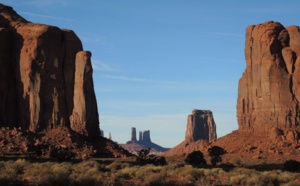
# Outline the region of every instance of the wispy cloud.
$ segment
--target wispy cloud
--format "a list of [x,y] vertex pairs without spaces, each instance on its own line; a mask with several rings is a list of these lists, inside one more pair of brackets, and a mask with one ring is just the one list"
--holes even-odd
[[208,34],[216,35],[225,36],[240,37],[244,37],[244,35],[242,34],[233,33],[221,32],[208,32]]
[[79,33],[80,37],[81,38],[86,41],[89,42],[100,43],[104,43],[104,38],[98,35],[85,33]]
[[37,17],[51,19],[62,20],[64,21],[77,22],[78,20],[67,18],[54,16],[44,15],[38,14],[27,12],[18,12],[22,15],[25,15]]
[[23,3],[28,4],[35,6],[40,7],[55,6],[53,5],[58,6],[66,6],[68,4],[68,0],[31,0]]
[[102,77],[109,79],[111,79],[123,81],[139,82],[144,83],[153,83],[170,84],[175,84],[178,82],[172,81],[167,81],[155,80],[142,78],[136,77],[121,76],[107,75],[103,75]]
[[260,7],[250,8],[243,10],[245,11],[252,14],[283,14],[290,14],[294,12],[295,13],[297,12],[298,8],[297,6],[293,7],[287,5],[287,6],[274,7],[270,6],[266,7]]
[[97,60],[93,59],[92,62],[93,68],[94,70],[105,71],[109,72],[114,71],[120,71],[120,69],[117,65],[111,64],[109,64],[101,60]]
[[155,101],[142,101],[132,100],[128,101],[122,100],[101,100],[98,104],[102,106],[98,108],[101,110],[102,109],[106,110],[110,109],[113,110],[117,110],[121,112],[125,112],[129,110],[136,110],[136,112],[140,111],[142,109],[144,110],[149,109],[155,109],[155,108],[163,106],[163,104],[159,102]]
[[105,75],[102,76],[102,77],[110,79],[125,81],[141,82],[153,83],[155,81],[151,80],[150,80],[142,78],[131,77],[121,76]]
[[83,42],[91,43],[99,45],[102,45],[106,47],[104,48],[111,49],[114,47],[114,44],[106,40],[106,38],[100,35],[99,35],[92,33],[80,32],[82,33],[78,33],[79,36]]

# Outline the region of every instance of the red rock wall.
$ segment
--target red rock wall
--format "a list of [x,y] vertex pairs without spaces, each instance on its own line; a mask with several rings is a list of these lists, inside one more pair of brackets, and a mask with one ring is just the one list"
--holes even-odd
[[273,127],[283,129],[292,128],[299,126],[300,112],[299,114],[300,86],[300,58],[296,57],[300,55],[300,35],[298,27],[292,26],[285,28],[279,23],[270,21],[262,24],[249,26],[246,30],[246,41],[245,48],[246,68],[239,82],[237,106],[237,115],[239,130],[246,131],[267,132]]
[[[0,78],[0,111],[1,115],[0,122],[0,126],[20,127],[24,130],[29,130],[33,132],[65,126],[70,127],[78,133],[91,137],[96,136],[100,136],[99,121],[98,117],[97,104],[93,87],[92,72],[92,68],[90,58],[90,52],[83,52],[81,42],[74,32],[67,30],[62,30],[56,27],[47,25],[30,23],[21,17],[9,7],[0,4],[0,73],[2,78]],[[76,121],[76,127],[73,126],[74,122],[70,122],[70,116],[72,119],[75,113],[79,115]]]

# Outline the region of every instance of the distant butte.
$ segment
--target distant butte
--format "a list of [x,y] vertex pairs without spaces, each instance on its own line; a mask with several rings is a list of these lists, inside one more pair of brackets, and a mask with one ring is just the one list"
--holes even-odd
[[216,124],[215,124],[212,112],[209,110],[201,110],[193,109],[192,114],[188,115],[187,120],[187,125],[186,129],[185,140],[175,147],[164,153],[164,155],[169,156],[189,153],[196,150],[200,148],[206,147],[208,143],[209,142],[217,139],[216,128]]
[[170,148],[165,148],[160,146],[156,144],[151,141],[150,132],[150,130],[142,131],[139,132],[139,140],[136,139],[136,129],[137,128],[133,127],[131,129],[131,140],[129,141],[125,144],[121,144],[121,146],[130,152],[136,154],[139,150],[144,149],[151,148],[151,153],[154,154],[160,154],[167,151]]
[[189,143],[194,142],[200,140],[204,140],[211,141],[217,139],[216,129],[216,125],[213,118],[212,112],[209,110],[201,110],[193,109],[192,114],[188,115],[187,124],[186,134],[185,137],[185,141]]

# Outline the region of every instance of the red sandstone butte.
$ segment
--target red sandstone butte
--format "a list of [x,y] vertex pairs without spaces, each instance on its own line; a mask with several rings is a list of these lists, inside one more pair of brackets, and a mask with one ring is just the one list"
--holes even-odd
[[216,128],[216,124],[215,124],[212,112],[209,110],[201,110],[193,109],[192,114],[188,115],[187,122],[187,124],[185,136],[185,140],[178,145],[166,152],[164,155],[169,156],[184,154],[188,154],[189,153],[197,150],[201,150],[207,147],[208,143],[212,141],[217,139]]
[[246,30],[246,41],[245,48],[246,68],[239,82],[237,105],[237,115],[239,131],[253,131],[257,133],[267,133],[274,127],[283,130],[299,127],[300,117],[299,103],[300,99],[300,57],[300,36],[299,27],[295,26],[291,26],[286,28],[277,22],[270,21],[262,24],[249,26]]
[[20,16],[10,7],[0,4],[0,106],[0,127],[21,127],[22,130],[28,130],[32,132],[36,132],[63,127],[70,128],[78,133],[91,138],[95,138],[100,136],[99,122],[96,99],[93,86],[92,71],[91,60],[90,62],[91,53],[83,51],[81,42],[74,32],[69,30],[63,30],[57,27],[48,25],[31,23]]

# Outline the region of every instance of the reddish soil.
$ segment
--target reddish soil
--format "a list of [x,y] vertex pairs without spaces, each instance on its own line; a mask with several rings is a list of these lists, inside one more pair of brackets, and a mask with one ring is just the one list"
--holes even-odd
[[224,159],[228,158],[228,161],[242,161],[240,163],[251,164],[251,162],[272,163],[281,163],[287,160],[293,159],[299,161],[300,161],[300,143],[296,141],[292,142],[286,140],[282,138],[278,138],[274,140],[270,140],[269,136],[261,134],[257,134],[249,132],[245,132],[233,131],[233,132],[211,143],[210,146],[219,146],[225,149],[228,153],[224,155]]
[[219,146],[225,149],[228,153],[223,156],[223,163],[243,164],[247,165],[262,164],[280,164],[287,160],[293,159],[299,161],[300,161],[300,143],[296,141],[292,142],[279,137],[275,140],[271,140],[270,137],[262,134],[257,134],[249,132],[244,132],[234,131],[227,135],[209,143],[205,141],[197,141],[192,143],[188,143],[184,141],[177,146],[171,149],[162,155],[169,156],[184,156],[195,150],[200,150],[206,155],[208,154],[207,149],[213,146]]
[[0,128],[0,156],[22,156],[41,157],[48,158],[56,156],[52,154],[61,154],[70,155],[74,158],[80,158],[84,159],[90,157],[124,157],[133,156],[129,152],[125,150],[120,146],[108,139],[100,137],[90,142],[83,136],[69,129],[65,128],[61,128],[53,129],[45,131],[38,133],[33,133],[26,131],[22,131],[15,128],[11,129],[7,128]]

